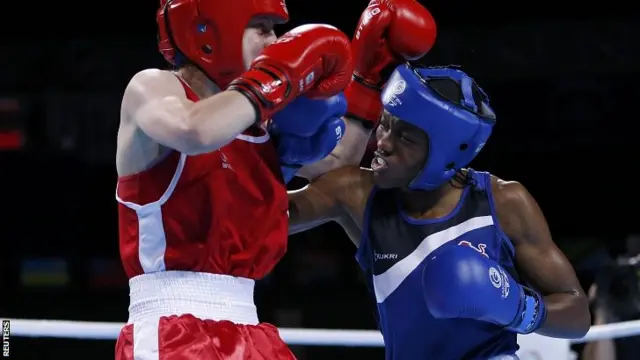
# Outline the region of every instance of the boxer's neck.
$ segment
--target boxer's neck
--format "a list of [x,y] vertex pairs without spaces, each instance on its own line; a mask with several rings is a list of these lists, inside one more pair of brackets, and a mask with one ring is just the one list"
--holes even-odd
[[430,191],[420,190],[410,190],[406,189],[401,191],[400,199],[403,210],[411,217],[417,219],[434,219],[444,217],[453,211],[459,202],[462,191],[447,182],[436,189]]
[[178,74],[201,99],[207,98],[221,91],[218,86],[212,81],[199,69],[195,66],[191,65],[185,65],[178,70]]

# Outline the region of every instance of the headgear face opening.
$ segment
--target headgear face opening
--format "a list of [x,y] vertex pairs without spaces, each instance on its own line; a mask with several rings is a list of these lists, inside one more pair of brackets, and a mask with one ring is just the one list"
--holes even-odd
[[[422,169],[409,185],[411,189],[433,190],[453,177],[457,171],[469,164],[480,151],[490,136],[495,122],[495,115],[489,104],[489,100],[487,96],[465,72],[452,68],[412,68],[408,65],[400,65],[395,69],[382,93],[382,101],[386,111],[402,120],[420,128],[426,133],[429,139],[429,150],[426,161]],[[459,101],[445,97],[429,83],[437,80],[453,81],[460,93]],[[474,99],[474,93],[480,96],[479,100]]]
[[174,65],[179,65],[180,57],[199,68],[222,89],[226,88],[230,82],[245,71],[242,50],[242,42],[244,30],[254,16],[265,16],[272,17],[278,23],[284,23],[288,21],[288,11],[284,0],[235,0],[231,2],[223,0],[161,0],[159,9],[156,16],[159,33],[159,50],[167,61]]

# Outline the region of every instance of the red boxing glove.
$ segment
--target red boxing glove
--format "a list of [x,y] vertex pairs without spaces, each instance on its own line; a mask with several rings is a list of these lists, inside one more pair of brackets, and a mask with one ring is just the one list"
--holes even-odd
[[405,61],[418,59],[423,56],[433,47],[436,37],[436,24],[429,11],[422,6],[415,0],[372,0],[361,16],[352,43],[355,70],[353,78],[345,92],[348,102],[348,116],[361,120],[366,124],[376,125],[382,112],[381,89],[387,79],[383,79],[383,73],[391,67],[395,67]]
[[228,88],[242,93],[251,101],[256,110],[256,121],[261,122],[269,118],[276,112],[282,109],[296,97],[304,92],[308,98],[327,98],[335,95],[346,87],[353,71],[350,41],[346,35],[336,28],[328,25],[315,24],[298,27],[285,34],[265,49],[252,63],[250,69],[232,82]]

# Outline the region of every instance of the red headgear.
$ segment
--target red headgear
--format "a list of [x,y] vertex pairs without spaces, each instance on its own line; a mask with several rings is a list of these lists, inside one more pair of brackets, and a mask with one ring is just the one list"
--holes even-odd
[[169,63],[176,65],[176,56],[180,55],[203,70],[220,88],[225,89],[231,81],[245,71],[242,50],[242,40],[244,31],[252,18],[256,16],[265,16],[274,17],[277,21],[284,22],[288,21],[288,11],[284,0],[160,0],[160,8],[157,13],[157,21],[159,29],[159,48],[164,57]]

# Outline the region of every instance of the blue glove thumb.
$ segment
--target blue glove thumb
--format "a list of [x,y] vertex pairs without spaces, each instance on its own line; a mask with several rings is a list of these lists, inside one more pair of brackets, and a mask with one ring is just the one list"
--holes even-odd
[[300,168],[304,165],[313,163],[323,159],[330,154],[340,141],[345,132],[346,126],[344,120],[338,116],[327,120],[318,128],[317,133],[309,137],[304,137],[288,134],[282,134],[279,139],[278,144],[278,152],[280,157],[282,173],[286,184],[292,179]]
[[347,110],[347,100],[342,92],[329,98],[319,100],[317,99],[310,99],[304,96],[300,96],[272,117],[271,127],[271,131],[277,134],[282,133],[292,134],[302,137],[309,137],[319,132],[320,127],[322,127],[328,118],[343,116]]

